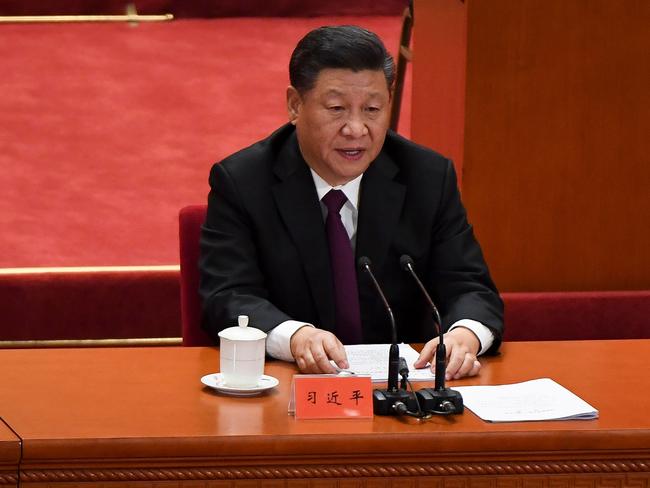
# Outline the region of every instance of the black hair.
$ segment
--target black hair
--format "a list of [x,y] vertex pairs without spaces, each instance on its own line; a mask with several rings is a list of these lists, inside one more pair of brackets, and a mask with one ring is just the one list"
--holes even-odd
[[329,68],[349,69],[354,71],[369,70],[382,70],[390,91],[395,75],[395,70],[393,58],[387,51],[383,43],[376,34],[357,26],[345,25],[341,26],[324,26],[311,31],[299,41],[292,54],[289,65],[290,84],[301,93],[308,91],[313,87],[321,70]]

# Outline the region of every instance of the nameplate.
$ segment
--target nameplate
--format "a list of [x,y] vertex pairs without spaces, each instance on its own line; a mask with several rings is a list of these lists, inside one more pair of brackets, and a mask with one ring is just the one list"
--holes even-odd
[[324,419],[347,418],[373,418],[373,402],[371,377],[367,375],[352,375],[346,376],[338,375],[325,374],[321,375],[293,375],[292,398],[293,408],[296,419]]

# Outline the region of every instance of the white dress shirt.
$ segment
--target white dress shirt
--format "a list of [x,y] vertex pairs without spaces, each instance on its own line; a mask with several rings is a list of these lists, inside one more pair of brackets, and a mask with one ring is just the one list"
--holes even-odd
[[[347,196],[347,201],[340,210],[341,220],[351,240],[353,250],[356,246],[356,232],[358,220],[358,202],[359,192],[362,175],[343,185],[333,187],[320,177],[314,170],[310,168],[322,210],[324,221],[327,216],[327,209],[321,199],[332,189],[340,190]],[[286,361],[294,361],[290,348],[290,339],[297,330],[305,326],[313,327],[315,325],[296,320],[287,320],[268,332],[266,343],[267,353],[272,357]],[[471,319],[460,319],[449,328],[464,327],[472,331],[478,338],[481,344],[479,355],[484,353],[494,341],[494,334],[482,323]]]

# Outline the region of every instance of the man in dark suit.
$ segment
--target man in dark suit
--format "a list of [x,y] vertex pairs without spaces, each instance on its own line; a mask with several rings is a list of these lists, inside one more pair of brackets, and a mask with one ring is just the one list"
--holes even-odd
[[388,131],[390,91],[393,80],[393,61],[376,35],[355,26],[322,27],[309,33],[297,45],[290,62],[291,85],[286,92],[289,122],[265,139],[229,157],[212,168],[206,222],[202,231],[201,288],[204,310],[204,328],[216,340],[219,331],[236,323],[237,315],[248,315],[252,325],[268,332],[267,352],[278,359],[295,360],[302,372],[334,372],[330,359],[343,369],[348,364],[342,343],[390,343],[391,327],[385,310],[367,274],[355,271],[355,260],[367,256],[395,314],[399,342],[427,342],[415,367],[424,367],[435,356],[435,327],[430,310],[411,277],[400,268],[400,256],[408,254],[442,313],[448,357],[447,378],[456,378],[479,373],[478,354],[496,351],[501,339],[503,307],[461,203],[452,162],[442,156]]

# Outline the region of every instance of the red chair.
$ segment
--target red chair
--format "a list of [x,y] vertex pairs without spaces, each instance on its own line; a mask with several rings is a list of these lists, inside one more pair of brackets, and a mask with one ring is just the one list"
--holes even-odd
[[504,341],[565,340],[624,339],[646,339],[650,337],[650,290],[638,291],[584,291],[562,292],[529,292],[501,293],[505,306],[505,324]]
[[179,213],[180,277],[181,313],[183,346],[206,346],[215,345],[214,341],[201,329],[201,301],[198,293],[199,285],[199,271],[198,267],[199,257],[199,243],[201,226],[205,220],[207,206],[203,205],[185,206]]

